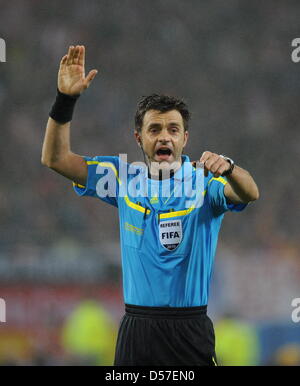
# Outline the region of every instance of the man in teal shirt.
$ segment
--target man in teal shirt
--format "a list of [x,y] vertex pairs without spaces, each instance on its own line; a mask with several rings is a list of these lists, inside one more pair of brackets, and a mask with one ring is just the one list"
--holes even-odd
[[58,95],[50,113],[43,148],[42,163],[73,181],[75,191],[80,195],[94,196],[118,208],[120,224],[124,298],[126,314],[122,320],[118,337],[115,360],[115,365],[216,365],[213,324],[206,314],[210,280],[220,227],[225,211],[240,211],[245,208],[248,202],[256,200],[259,194],[256,184],[248,172],[234,164],[230,158],[208,151],[203,153],[198,163],[192,167],[190,160],[183,152],[189,136],[188,126],[190,117],[186,104],[177,98],[154,94],[141,99],[135,117],[135,139],[143,152],[145,164],[130,165],[121,157],[81,157],[70,150],[70,123],[75,103],[82,91],[90,85],[97,72],[93,70],[85,78],[84,69],[84,59],[85,51],[83,46],[71,46],[67,55],[62,58],[58,79]]

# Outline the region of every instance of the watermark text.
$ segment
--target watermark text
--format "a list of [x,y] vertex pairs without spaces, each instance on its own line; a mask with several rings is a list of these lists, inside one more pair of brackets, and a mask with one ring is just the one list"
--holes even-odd
[[293,47],[295,47],[291,54],[291,58],[294,63],[296,63],[300,62],[300,38],[296,38],[292,40],[291,45]]
[[0,38],[0,62],[6,62],[6,43],[4,39]]
[[294,309],[295,308],[292,312],[291,317],[293,322],[295,323],[299,323],[300,321],[300,298],[294,298],[291,303],[291,305]]
[[4,299],[0,298],[0,322],[5,323],[6,321],[6,304]]
[[[99,177],[96,186],[96,190],[98,197],[133,197],[137,198],[146,197],[152,198],[157,197],[163,197],[167,198],[174,197],[184,197],[186,208],[197,208],[202,206],[204,197],[204,172],[203,165],[197,163],[195,168],[189,161],[182,164],[178,161],[171,164],[164,164],[153,162],[149,166],[142,162],[127,163],[127,154],[119,154],[119,167],[110,162],[97,162],[96,173]],[[157,184],[158,180],[161,180],[161,185]]]

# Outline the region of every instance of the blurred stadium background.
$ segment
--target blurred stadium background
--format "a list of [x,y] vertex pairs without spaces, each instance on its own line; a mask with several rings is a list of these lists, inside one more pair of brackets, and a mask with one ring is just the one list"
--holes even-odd
[[0,323],[0,363],[20,365],[65,364],[112,364],[116,328],[123,313],[117,210],[96,200],[78,198],[72,191],[71,182],[40,165],[41,149],[48,113],[55,97],[58,63],[70,44],[85,44],[87,52],[86,69],[96,68],[100,71],[92,86],[78,103],[72,126],[72,147],[76,153],[90,155],[116,155],[127,152],[130,161],[142,159],[133,140],[133,118],[138,98],[154,92],[185,97],[193,115],[187,152],[195,160],[206,150],[228,155],[253,174],[260,188],[261,199],[240,215],[226,215],[220,237],[208,311],[215,324],[219,361],[224,364],[300,364],[300,325],[291,321],[291,299],[300,297],[299,214],[300,108],[299,65],[291,61],[291,41],[300,35],[300,1],[178,0],[105,0],[73,1],[1,0],[0,5],[0,37],[6,40],[8,62],[0,64],[1,168],[0,193],[0,297],[6,300],[6,323]]

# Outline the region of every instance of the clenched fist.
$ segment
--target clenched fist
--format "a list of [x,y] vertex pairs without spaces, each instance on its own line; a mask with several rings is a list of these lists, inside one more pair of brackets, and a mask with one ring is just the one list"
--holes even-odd
[[[209,151],[205,151],[202,155],[199,161],[199,162],[203,164],[204,168],[204,175],[207,176],[209,171],[213,174],[215,178],[216,178],[220,177],[223,173],[227,171],[231,168],[231,164],[221,155],[216,154]],[[194,160],[193,165],[197,164]]]

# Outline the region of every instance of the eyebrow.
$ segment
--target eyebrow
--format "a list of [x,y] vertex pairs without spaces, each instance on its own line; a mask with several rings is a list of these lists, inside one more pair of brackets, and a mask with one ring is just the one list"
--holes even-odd
[[[149,129],[152,128],[160,128],[161,126],[161,124],[159,123],[150,123],[148,127]],[[174,126],[181,127],[181,124],[178,122],[171,122],[167,125],[170,126]]]
[[159,123],[150,123],[148,127],[149,128],[157,128],[161,127],[161,124]]

